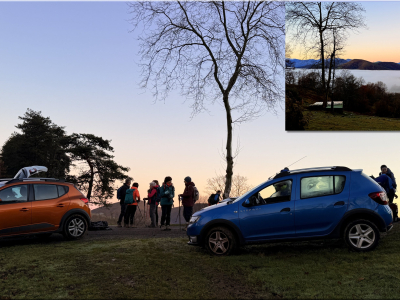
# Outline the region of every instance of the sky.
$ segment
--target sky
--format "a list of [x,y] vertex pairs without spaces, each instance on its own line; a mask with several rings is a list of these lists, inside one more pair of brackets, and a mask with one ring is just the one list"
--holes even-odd
[[[137,36],[131,30],[127,5],[123,2],[0,2],[0,103],[1,107],[0,130],[0,146],[17,130],[14,126],[19,123],[18,116],[22,116],[28,108],[39,111],[58,125],[65,126],[67,133],[91,133],[112,141],[116,162],[131,169],[128,174],[139,183],[139,191],[144,195],[150,182],[154,179],[161,181],[167,176],[171,176],[178,194],[184,191],[184,176],[190,176],[203,196],[207,178],[224,173],[225,165],[221,156],[226,140],[225,118],[224,109],[219,105],[209,106],[210,113],[203,113],[191,119],[190,103],[176,91],[164,102],[154,102],[151,92],[139,89],[138,47]],[[398,158],[400,147],[399,132],[354,132],[350,133],[334,132],[286,132],[284,128],[283,99],[275,114],[268,112],[256,120],[234,128],[234,142],[240,141],[240,152],[234,168],[234,173],[246,176],[252,185],[257,185],[302,157],[307,156],[290,168],[302,168],[340,165],[363,170],[369,175],[378,175],[380,164],[387,164],[400,178],[400,162]]]
[[[373,62],[380,61],[400,63],[400,31],[397,29],[400,28],[400,19],[397,14],[400,10],[400,1],[368,1],[366,2],[360,2],[365,9],[365,22],[368,28],[357,30],[359,31],[350,33],[342,58],[349,59],[362,59]],[[296,47],[292,57],[293,58],[303,59],[300,48]]]

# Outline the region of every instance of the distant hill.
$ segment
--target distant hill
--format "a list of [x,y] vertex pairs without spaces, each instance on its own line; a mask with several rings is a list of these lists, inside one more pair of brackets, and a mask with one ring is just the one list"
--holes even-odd
[[[316,68],[320,68],[319,63],[320,65],[320,60],[310,59],[306,60],[294,59],[288,59],[292,66],[296,68],[312,69]],[[340,58],[336,59],[336,66],[338,66],[350,61],[352,60],[350,59],[338,59]],[[330,61],[330,59],[327,59],[326,61],[326,65],[328,65]]]
[[368,70],[400,70],[400,64],[392,62],[371,62],[364,60],[358,59],[354,59],[350,61],[343,64],[338,68],[343,69],[349,69]]

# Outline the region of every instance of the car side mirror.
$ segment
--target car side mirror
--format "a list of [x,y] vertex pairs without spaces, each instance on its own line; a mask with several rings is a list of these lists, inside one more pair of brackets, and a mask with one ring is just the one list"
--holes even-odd
[[251,203],[249,199],[247,199],[243,202],[243,206],[246,207],[252,206],[251,205]]

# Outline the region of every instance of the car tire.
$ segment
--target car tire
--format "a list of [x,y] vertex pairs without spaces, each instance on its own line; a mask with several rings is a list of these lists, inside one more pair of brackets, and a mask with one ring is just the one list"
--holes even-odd
[[237,241],[235,236],[232,231],[224,227],[215,227],[210,230],[206,236],[205,245],[206,248],[211,254],[219,256],[228,255],[234,253],[237,247]]
[[82,238],[86,232],[88,227],[87,224],[85,217],[79,214],[74,214],[69,217],[66,220],[64,224],[63,233],[64,237],[69,240],[74,240]]
[[380,237],[380,233],[376,225],[372,222],[367,220],[360,219],[350,222],[346,227],[344,233],[344,239],[348,247],[352,250],[358,252],[365,252],[373,250],[378,244]]

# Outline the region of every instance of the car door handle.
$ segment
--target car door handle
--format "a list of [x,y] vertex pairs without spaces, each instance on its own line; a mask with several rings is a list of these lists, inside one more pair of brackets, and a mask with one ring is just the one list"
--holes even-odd
[[281,212],[289,212],[290,210],[290,208],[285,208],[280,211]]
[[344,201],[341,201],[337,202],[333,205],[336,206],[341,206],[345,205],[345,202]]
[[57,207],[62,207],[60,208],[64,207],[64,204],[63,203],[59,204],[58,203]]
[[27,208],[23,208],[19,211],[29,211],[29,209]]

